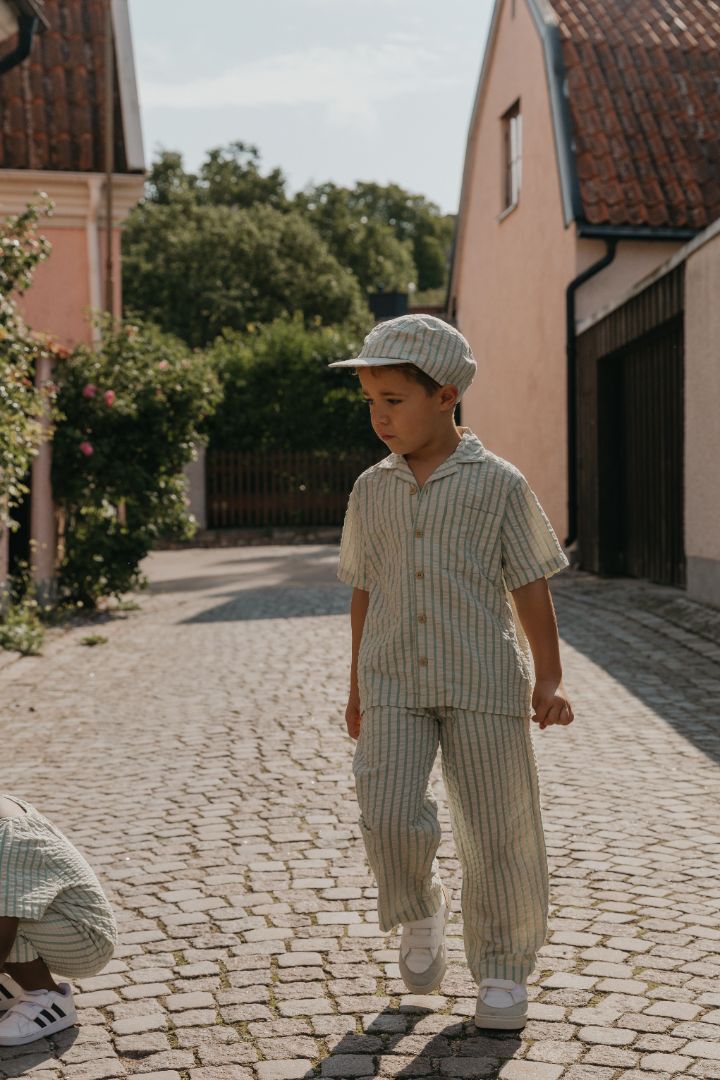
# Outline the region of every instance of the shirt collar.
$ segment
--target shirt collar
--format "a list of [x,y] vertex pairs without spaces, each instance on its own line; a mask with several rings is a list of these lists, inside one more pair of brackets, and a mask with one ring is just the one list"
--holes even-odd
[[[437,467],[426,482],[433,480],[453,472],[461,464],[481,461],[485,458],[487,451],[478,437],[467,426],[459,429],[462,433],[460,441],[451,455]],[[392,453],[378,463],[377,468],[393,469],[400,470],[398,475],[405,474],[414,480],[413,474],[403,454]]]

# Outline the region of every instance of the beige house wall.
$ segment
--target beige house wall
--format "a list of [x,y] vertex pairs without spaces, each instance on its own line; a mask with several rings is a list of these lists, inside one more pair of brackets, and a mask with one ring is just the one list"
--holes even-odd
[[[463,402],[463,420],[491,450],[516,464],[528,477],[562,541],[567,535],[567,421],[566,288],[572,280],[607,253],[604,240],[577,238],[575,223],[565,225],[549,92],[541,38],[526,4],[517,2],[514,19],[508,1],[502,6],[486,59],[483,80],[468,144],[461,229],[455,258],[453,290],[456,324],[469,340],[478,361],[478,375]],[[581,286],[575,294],[577,324],[614,302],[678,251],[682,242],[619,240],[613,262]],[[519,98],[522,118],[522,178],[518,207],[502,215],[503,136],[501,118]]]
[[[509,2],[503,9],[468,152],[463,230],[456,254],[454,286],[457,325],[470,342],[478,362],[478,376],[463,401],[463,420],[492,451],[513,462],[528,477],[562,542],[567,534],[566,431],[565,287],[575,274],[576,256],[574,230],[565,228],[541,40],[525,4],[518,3],[514,20]],[[503,146],[501,118],[519,97],[522,117],[522,179],[518,206],[501,219]]]
[[687,561],[687,591],[696,598],[720,607],[720,347],[720,231],[717,227],[712,230],[714,235],[690,254],[685,264],[685,545]]
[[[576,321],[580,323],[628,292],[636,284],[663,264],[682,247],[683,242],[621,240],[617,244],[615,258],[611,264],[581,286],[576,295]],[[577,239],[575,274],[579,274],[604,255],[606,248],[605,242],[594,239]]]
[[[26,170],[0,170],[0,218],[21,213],[28,203],[39,203],[39,193],[47,193],[54,205],[52,216],[41,221],[38,231],[50,241],[52,248],[49,258],[37,268],[30,288],[19,300],[19,309],[32,330],[48,333],[59,343],[69,347],[93,341],[90,313],[104,307],[104,289],[106,238],[104,215],[104,177],[96,174],[49,173]],[[41,593],[51,589],[55,557],[55,533],[51,486],[51,445],[45,442],[33,462],[30,531],[33,544],[33,576]],[[129,210],[143,196],[143,175],[121,175],[113,179],[113,238],[115,262],[115,308],[119,313],[121,301],[120,263],[120,227]],[[0,527],[0,592],[7,577],[8,559],[8,537]],[[39,381],[49,378],[51,373],[49,367],[37,373]]]

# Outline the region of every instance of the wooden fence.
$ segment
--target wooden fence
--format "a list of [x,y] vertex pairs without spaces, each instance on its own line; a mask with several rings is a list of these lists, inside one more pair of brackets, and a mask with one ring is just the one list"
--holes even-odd
[[209,451],[206,457],[206,482],[207,522],[209,528],[266,526],[341,525],[352,485],[358,474],[379,459],[379,454],[368,451],[339,454],[323,451],[291,452],[287,451],[257,452]]

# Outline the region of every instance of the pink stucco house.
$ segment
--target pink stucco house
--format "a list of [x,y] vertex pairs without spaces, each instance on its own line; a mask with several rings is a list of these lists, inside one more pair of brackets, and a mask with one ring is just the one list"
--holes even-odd
[[[129,210],[142,198],[145,167],[127,0],[46,0],[41,9],[47,25],[33,43],[28,58],[0,77],[0,216],[18,213],[42,191],[54,201],[54,213],[40,229],[53,245],[50,258],[38,269],[32,286],[20,303],[25,319],[33,329],[48,333],[65,346],[92,340],[89,311],[107,306],[106,282],[110,274],[114,311],[120,312],[120,227]],[[35,578],[41,583],[52,579],[55,549],[54,517],[49,477],[50,447],[46,445],[34,463],[29,504],[20,510],[21,530],[10,542],[25,548],[29,537],[38,542],[34,557]],[[112,29],[112,115],[106,108],[108,18]],[[0,537],[0,582],[8,571],[8,536]]]
[[469,339],[479,362],[479,377],[464,401],[463,419],[491,449],[516,463],[530,479],[562,540],[577,540],[577,418],[575,340],[577,329],[619,300],[720,216],[720,99],[716,78],[720,65],[720,8],[695,0],[496,0],[470,124],[448,303],[448,316]]

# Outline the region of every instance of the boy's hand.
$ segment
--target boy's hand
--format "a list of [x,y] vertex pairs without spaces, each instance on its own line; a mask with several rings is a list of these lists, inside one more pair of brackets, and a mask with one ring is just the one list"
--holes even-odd
[[568,725],[574,720],[574,714],[566,692],[561,682],[542,680],[538,680],[535,685],[532,697],[532,705],[534,712],[532,719],[543,730],[547,727],[555,724]]
[[351,691],[346,709],[345,716],[348,733],[350,737],[356,740],[359,736],[361,724],[360,701],[358,692]]

